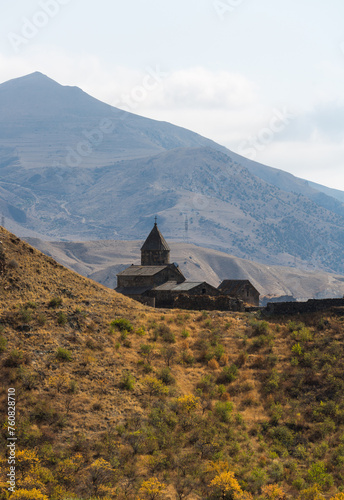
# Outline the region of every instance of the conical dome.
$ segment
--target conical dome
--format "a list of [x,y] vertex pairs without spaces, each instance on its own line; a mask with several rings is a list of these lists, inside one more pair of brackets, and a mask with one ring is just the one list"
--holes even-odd
[[169,264],[169,259],[170,249],[166,241],[163,236],[159,230],[156,221],[154,226],[146,240],[143,245],[141,249],[141,265],[145,266],[150,265],[165,265]]
[[166,241],[158,228],[157,223],[155,223],[154,226],[146,240],[141,249],[141,251],[143,250],[147,251],[148,250],[165,250],[170,251],[170,249]]

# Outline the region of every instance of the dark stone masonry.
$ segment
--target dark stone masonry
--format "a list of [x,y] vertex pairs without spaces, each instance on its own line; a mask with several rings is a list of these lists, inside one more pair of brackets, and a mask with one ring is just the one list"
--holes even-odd
[[177,264],[170,264],[170,249],[155,221],[154,226],[143,245],[141,249],[141,265],[132,265],[117,275],[117,286],[116,291],[151,307],[172,308],[180,308],[198,310],[244,311],[244,305],[259,306],[259,293],[248,280],[224,280],[221,285],[217,288],[204,281],[195,282],[187,281]]
[[307,313],[313,313],[328,310],[334,307],[344,307],[344,298],[337,298],[333,299],[311,299],[306,302],[297,302],[269,303],[267,305],[263,310],[262,308],[262,314],[267,316],[276,315],[293,315]]

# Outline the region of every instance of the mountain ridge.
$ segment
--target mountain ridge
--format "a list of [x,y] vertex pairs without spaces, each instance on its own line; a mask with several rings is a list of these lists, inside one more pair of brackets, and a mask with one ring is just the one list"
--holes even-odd
[[198,245],[209,247],[266,264],[313,266],[327,271],[344,273],[340,256],[344,250],[344,205],[334,198],[313,188],[308,182],[273,168],[252,162],[201,136],[180,127],[138,116],[112,107],[95,99],[76,87],[62,86],[38,72],[0,85],[0,107],[5,110],[0,117],[0,210],[5,217],[9,228],[30,235],[54,240],[133,239],[144,236],[153,216],[158,215],[163,232],[171,239],[180,241],[186,238]]

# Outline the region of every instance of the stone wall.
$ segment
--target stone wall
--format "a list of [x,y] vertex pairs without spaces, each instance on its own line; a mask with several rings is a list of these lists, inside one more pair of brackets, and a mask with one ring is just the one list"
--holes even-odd
[[265,315],[293,315],[305,313],[313,313],[317,312],[331,309],[333,307],[344,307],[344,298],[340,298],[336,299],[311,299],[306,302],[294,302],[272,303],[268,303],[265,309],[262,309],[262,313]]
[[230,297],[225,295],[213,296],[201,295],[197,296],[193,296],[185,294],[179,294],[174,300],[173,308],[192,310],[206,310],[210,311],[214,310],[221,311],[233,311],[244,312],[245,309],[243,301],[238,299],[234,299]]

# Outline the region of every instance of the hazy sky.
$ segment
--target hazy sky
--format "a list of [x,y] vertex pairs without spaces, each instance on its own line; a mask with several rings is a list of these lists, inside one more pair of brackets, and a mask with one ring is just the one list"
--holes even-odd
[[62,84],[75,85],[101,100],[144,116],[173,123],[190,129],[212,139],[245,156],[320,183],[344,190],[344,0],[208,0],[97,0],[17,0],[13,2],[3,2],[0,24],[0,82],[39,70]]

